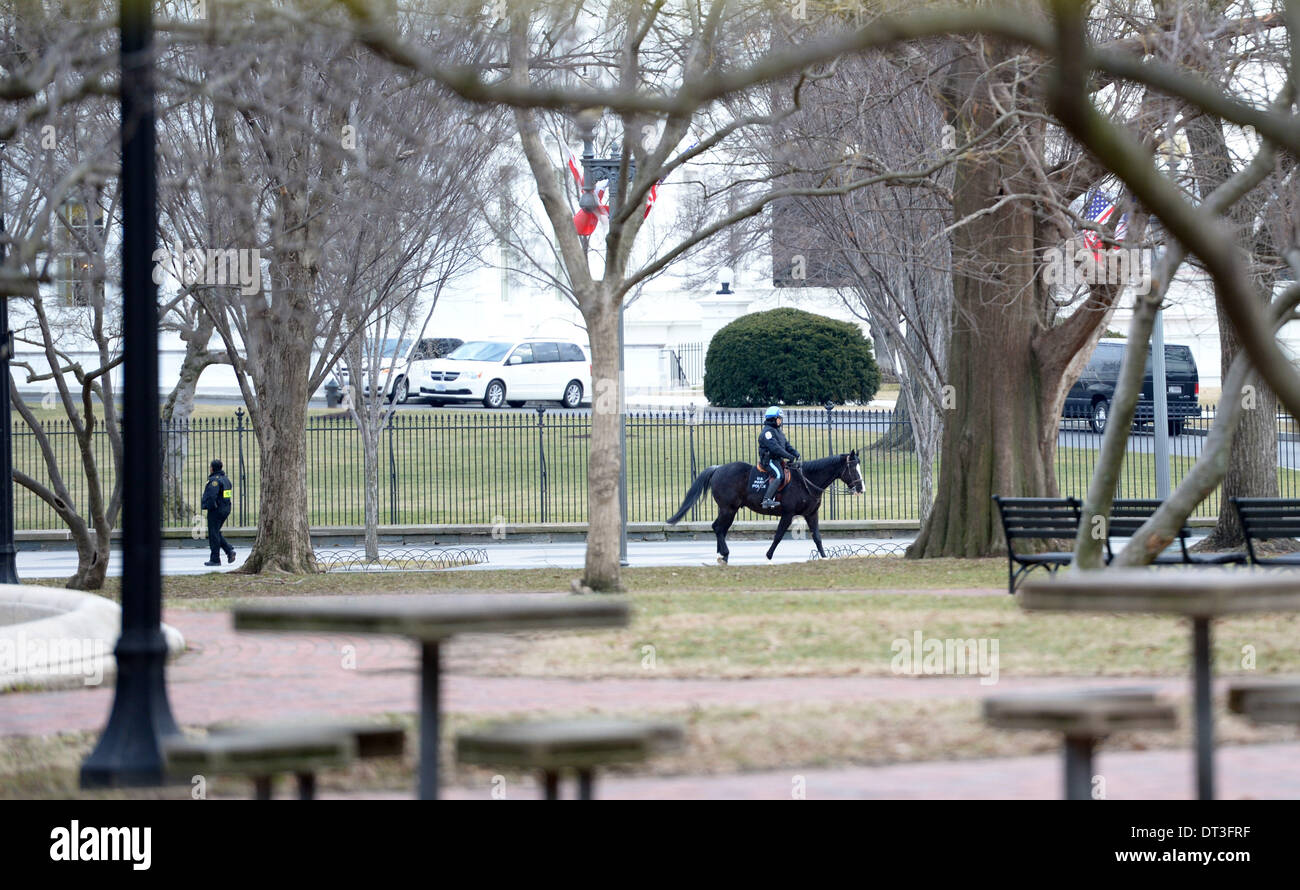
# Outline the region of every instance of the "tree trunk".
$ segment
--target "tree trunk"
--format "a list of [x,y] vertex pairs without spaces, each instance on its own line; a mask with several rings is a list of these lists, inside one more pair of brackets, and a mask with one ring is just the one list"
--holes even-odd
[[109,532],[85,528],[71,528],[73,541],[77,551],[78,563],[76,571],[66,582],[66,588],[80,590],[97,590],[102,588],[106,575],[110,555],[111,537]]
[[592,301],[584,312],[592,351],[592,371],[593,389],[588,477],[588,527],[585,569],[583,583],[594,591],[617,591],[622,589],[620,575],[620,538],[621,516],[619,497],[620,450],[619,435],[623,419],[619,380],[618,308],[602,297]]
[[[1231,497],[1278,497],[1278,437],[1276,424],[1277,400],[1272,391],[1255,375],[1250,390],[1242,394],[1233,394],[1224,389],[1220,401],[1232,398],[1241,399],[1243,411],[1229,450],[1227,470],[1223,478],[1217,523],[1210,535],[1197,546],[1214,550],[1229,550],[1245,547],[1244,534],[1231,501]],[[1241,351],[1241,345],[1229,320],[1220,307],[1217,311],[1220,335],[1222,379],[1226,381],[1231,363]]]
[[[1228,467],[1223,479],[1217,523],[1208,538],[1198,546],[1216,550],[1244,548],[1244,537],[1231,497],[1277,497],[1279,493],[1277,473],[1278,440],[1275,420],[1278,403],[1275,394],[1256,377],[1250,392],[1239,396],[1223,391],[1222,398],[1243,398],[1243,411],[1229,451]],[[1201,196],[1207,196],[1225,182],[1236,172],[1221,124],[1207,115],[1192,118],[1186,128],[1192,154],[1192,167]],[[1228,212],[1243,247],[1254,259],[1260,255],[1277,255],[1277,249],[1270,243],[1257,244],[1254,232],[1265,197],[1261,190],[1236,203]],[[1233,361],[1241,351],[1241,343],[1229,318],[1224,312],[1222,299],[1216,288],[1216,305],[1221,355],[1221,379],[1226,381]],[[1256,265],[1253,279],[1261,300],[1266,303],[1272,299],[1275,277],[1274,270]],[[1268,226],[1260,228],[1262,239],[1267,240]]]
[[[196,346],[197,340],[189,338],[177,383],[167,397],[162,413],[163,439],[162,481],[163,519],[189,523],[197,512],[188,499],[184,481],[184,472],[188,456],[190,426],[197,384],[201,374],[210,362],[205,340]],[[212,325],[210,319],[206,324],[207,336],[211,337]]]
[[1089,485],[1075,540],[1072,571],[1100,569],[1103,565],[1103,547],[1108,538],[1105,525],[1112,511],[1114,497],[1127,449],[1131,429],[1143,388],[1144,370],[1150,351],[1150,341],[1157,313],[1164,296],[1162,289],[1156,293],[1137,297],[1128,334],[1128,345],[1123,358],[1118,381],[1111,399],[1110,412],[1097,459]]
[[306,430],[311,339],[290,332],[280,336],[280,326],[271,326],[263,360],[267,384],[258,393],[260,408],[256,426],[261,458],[260,502],[257,537],[241,572],[254,573],[268,570],[302,574],[318,571],[310,536],[306,479],[307,463]]
[[364,542],[366,561],[377,562],[379,558],[378,526],[379,522],[379,491],[378,442],[379,430],[362,425],[359,429],[362,437],[364,470],[364,517],[365,531]]
[[893,451],[915,451],[915,444],[911,429],[911,419],[908,406],[908,400],[903,390],[908,384],[905,378],[900,385],[898,398],[891,412],[887,432],[869,446],[870,450]]
[[[1057,418],[1054,412],[1045,414],[1044,397],[1053,388],[1045,385],[1032,346],[1034,319],[1008,294],[1002,293],[1003,306],[994,302],[993,286],[966,278],[955,281],[956,298],[968,323],[955,325],[950,345],[948,378],[956,387],[954,402],[945,416],[937,492],[929,518],[907,554],[911,558],[988,556],[999,548],[1001,535],[991,496],[1056,496],[1057,489],[1054,471]],[[997,367],[990,366],[989,356],[998,356]]]
[[[911,558],[988,556],[999,548],[1002,538],[991,496],[1056,496],[1057,490],[1054,469],[1059,407],[1059,373],[1041,366],[1033,343],[1042,326],[1037,306],[1034,259],[1035,223],[1032,209],[1026,202],[1008,202],[983,216],[979,224],[959,226],[953,233],[954,288],[947,374],[951,398],[941,405],[944,419],[937,493],[929,516],[907,554]],[[954,177],[954,214],[959,220],[993,206],[1003,191],[1017,191],[1025,175],[1026,161],[1012,145],[997,153],[976,154],[959,161]],[[980,128],[987,110],[968,126]]]

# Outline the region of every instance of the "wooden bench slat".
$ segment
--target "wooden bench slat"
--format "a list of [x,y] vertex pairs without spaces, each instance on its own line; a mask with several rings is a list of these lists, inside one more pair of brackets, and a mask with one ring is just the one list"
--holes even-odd
[[302,729],[280,728],[273,730],[262,729],[254,732],[236,732],[212,734],[203,738],[187,738],[169,739],[164,742],[164,756],[170,772],[221,773],[261,776],[285,773],[313,772],[323,769],[345,767],[356,757],[356,740],[343,732],[323,732],[307,728]]
[[1015,695],[986,698],[984,702],[984,719],[991,725],[999,728],[1059,731],[1068,736],[1100,738],[1115,732],[1138,729],[1172,729],[1176,727],[1175,707],[1148,690],[1115,689],[1111,690],[1087,690],[1050,694]]

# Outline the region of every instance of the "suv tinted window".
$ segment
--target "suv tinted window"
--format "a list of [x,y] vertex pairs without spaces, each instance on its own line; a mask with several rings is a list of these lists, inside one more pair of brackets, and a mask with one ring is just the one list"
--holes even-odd
[[1190,349],[1185,346],[1167,346],[1166,351],[1166,366],[1167,374],[1177,374],[1181,376],[1190,376],[1196,373],[1195,364]]
[[559,344],[553,342],[533,343],[532,346],[533,357],[535,362],[558,362],[560,359],[559,348]]
[[[1165,352],[1166,376],[1176,375],[1190,377],[1196,373],[1195,363],[1189,347],[1177,345],[1166,345]],[[1152,364],[1150,352],[1144,368],[1147,375],[1152,374]]]
[[560,360],[567,362],[585,362],[586,358],[581,348],[575,344],[571,343],[560,343]]
[[1089,365],[1089,369],[1093,375],[1105,379],[1117,377],[1124,352],[1124,347],[1119,344],[1099,344]]

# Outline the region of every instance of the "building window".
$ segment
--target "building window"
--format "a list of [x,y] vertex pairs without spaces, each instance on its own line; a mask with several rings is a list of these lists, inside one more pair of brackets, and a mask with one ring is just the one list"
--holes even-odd
[[102,207],[97,200],[89,206],[83,202],[73,200],[64,203],[59,212],[60,224],[56,265],[57,271],[56,283],[58,296],[65,304],[72,306],[88,306],[103,299],[104,282],[101,270],[104,251],[107,221]]

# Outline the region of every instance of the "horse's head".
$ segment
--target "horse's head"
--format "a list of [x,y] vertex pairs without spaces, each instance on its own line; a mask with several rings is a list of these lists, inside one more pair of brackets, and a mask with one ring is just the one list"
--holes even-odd
[[841,455],[841,472],[838,478],[846,484],[854,494],[862,494],[865,488],[864,481],[860,471],[858,454],[856,449],[845,455]]

